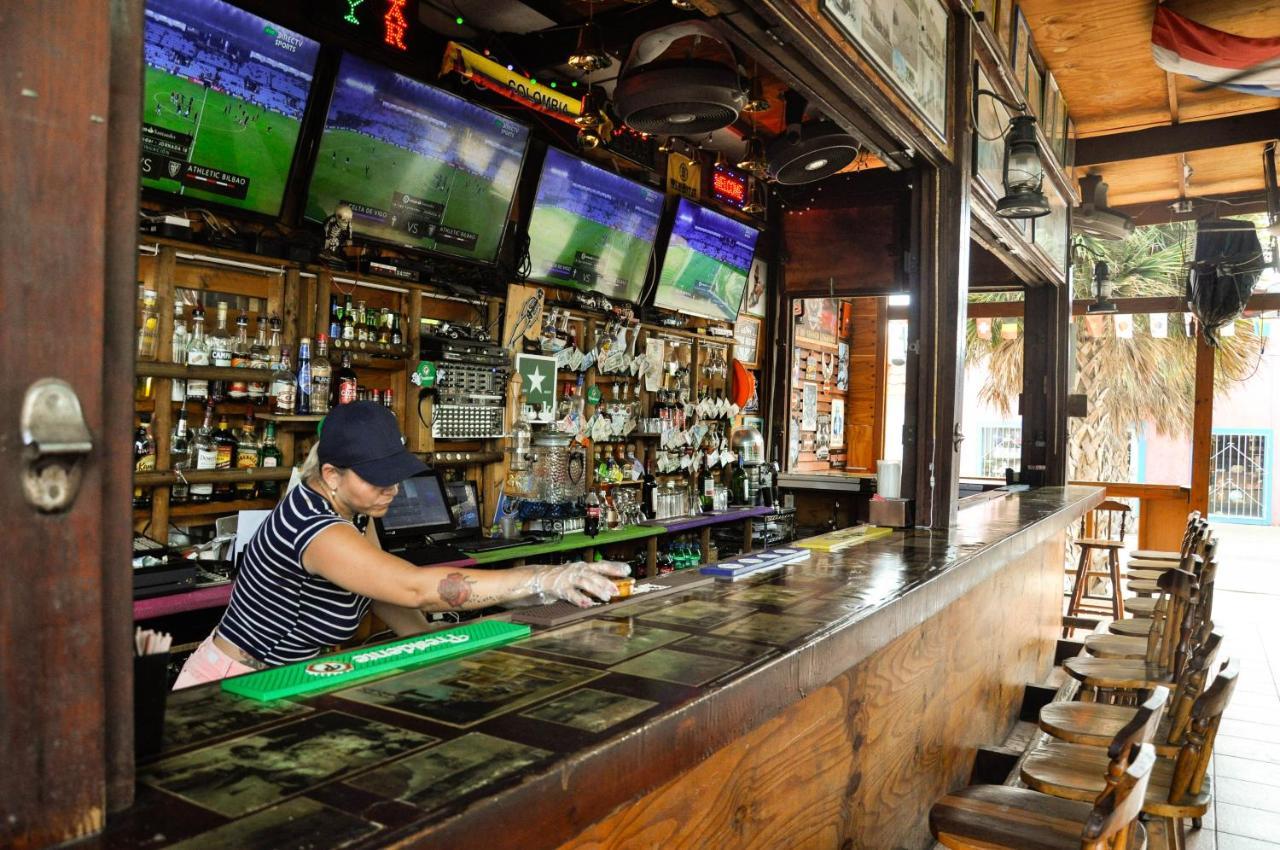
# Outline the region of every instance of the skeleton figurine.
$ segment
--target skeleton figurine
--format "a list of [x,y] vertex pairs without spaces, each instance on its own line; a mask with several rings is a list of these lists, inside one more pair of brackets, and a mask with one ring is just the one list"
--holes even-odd
[[324,241],[321,256],[327,260],[340,262],[345,265],[345,260],[341,253],[343,246],[351,242],[352,234],[351,222],[353,217],[353,211],[349,205],[342,203],[337,206],[333,214],[324,221]]

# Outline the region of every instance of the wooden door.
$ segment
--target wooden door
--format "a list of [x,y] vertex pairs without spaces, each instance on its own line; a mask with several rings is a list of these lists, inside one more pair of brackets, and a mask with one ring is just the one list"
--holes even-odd
[[[129,550],[134,274],[136,247],[138,102],[141,78],[141,1],[137,0],[68,0],[59,4],[5,3],[0,11],[0,80],[0,269],[0,509],[6,521],[0,548],[0,847],[40,847],[100,830],[108,807],[128,804],[132,779]],[[63,513],[41,513],[27,503],[21,479],[24,452],[19,420],[24,395],[35,380],[48,377],[64,379],[78,396],[93,445],[76,499]]]

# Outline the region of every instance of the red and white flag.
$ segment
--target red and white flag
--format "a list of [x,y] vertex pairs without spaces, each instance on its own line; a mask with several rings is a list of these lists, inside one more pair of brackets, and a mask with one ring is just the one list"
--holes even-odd
[[1234,79],[1228,88],[1254,94],[1280,97],[1280,37],[1254,38],[1237,35],[1200,24],[1173,11],[1162,3],[1155,8],[1152,32],[1152,49],[1155,63],[1165,71],[1190,76],[1205,82],[1219,82],[1232,78],[1251,68],[1258,68],[1255,72]]

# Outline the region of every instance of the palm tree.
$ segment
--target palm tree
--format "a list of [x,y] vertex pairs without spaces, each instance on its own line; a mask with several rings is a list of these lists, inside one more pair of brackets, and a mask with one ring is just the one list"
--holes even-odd
[[[1133,473],[1130,446],[1131,431],[1150,423],[1160,435],[1175,437],[1189,436],[1193,413],[1195,342],[1178,313],[1168,323],[1168,338],[1153,338],[1147,315],[1134,315],[1132,338],[1118,338],[1113,316],[1077,318],[1073,323],[1076,374],[1072,392],[1085,394],[1090,403],[1087,417],[1070,420],[1068,470],[1071,480],[1129,481]],[[1176,224],[1138,228],[1127,240],[1113,242],[1082,237],[1074,277],[1074,299],[1092,299],[1092,261],[1096,258],[1107,262],[1113,282],[1113,297],[1181,296],[1185,291],[1184,264],[1190,256],[1195,234],[1191,226]],[[1022,389],[1022,339],[1004,340],[994,333],[989,341],[978,337],[975,320],[969,320],[966,366],[986,366],[987,378],[978,397],[1009,416]],[[1221,396],[1231,385],[1250,375],[1260,355],[1262,342],[1250,321],[1236,320],[1234,336],[1224,338],[1216,352],[1215,395]],[[1007,293],[996,297],[976,295],[971,300],[1008,300]]]

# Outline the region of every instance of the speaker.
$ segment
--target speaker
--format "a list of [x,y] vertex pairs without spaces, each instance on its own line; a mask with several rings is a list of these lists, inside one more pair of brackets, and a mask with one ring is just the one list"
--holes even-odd
[[855,160],[860,151],[857,141],[833,122],[823,119],[789,127],[787,132],[772,141],[766,151],[770,172],[778,183],[784,185],[801,185],[819,181],[839,172]]

